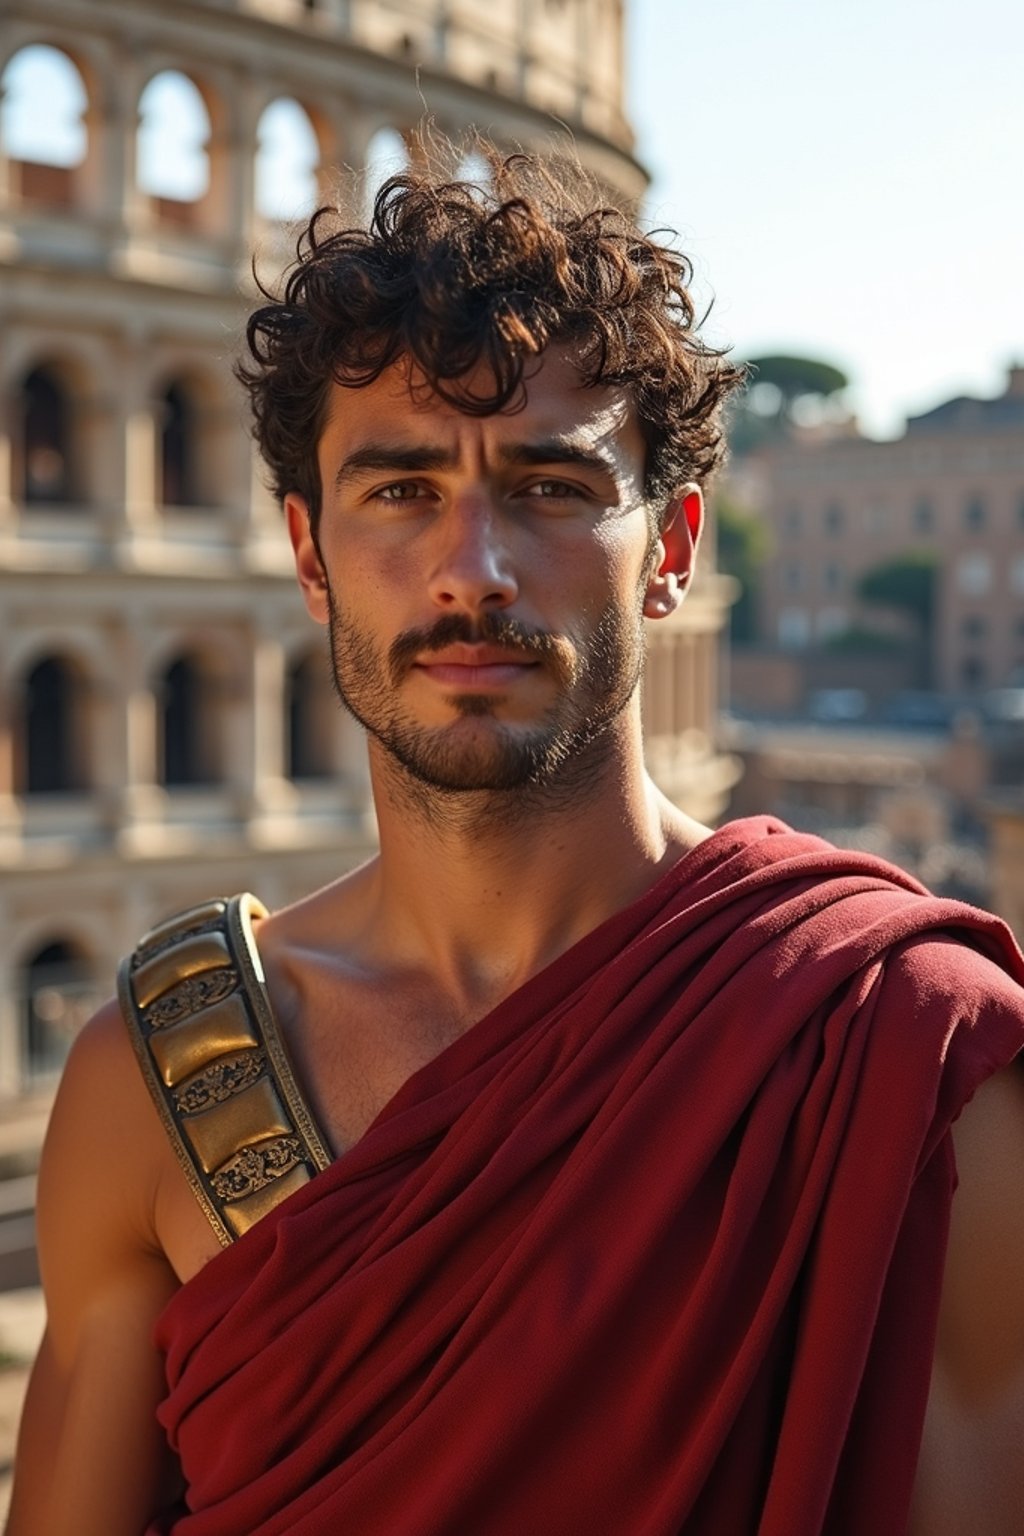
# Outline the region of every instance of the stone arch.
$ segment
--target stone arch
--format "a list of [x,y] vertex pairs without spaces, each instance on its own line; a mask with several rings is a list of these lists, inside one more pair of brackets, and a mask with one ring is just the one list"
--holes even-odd
[[262,221],[281,223],[307,219],[320,200],[327,160],[325,133],[317,115],[295,97],[281,95],[268,102],[258,120],[256,133],[255,186],[255,212]]
[[26,796],[75,793],[88,789],[92,774],[93,745],[90,739],[90,678],[77,655],[51,650],[38,657],[24,670],[19,688],[15,689],[14,780],[16,792]]
[[39,661],[50,655],[58,654],[71,658],[73,664],[99,689],[116,688],[119,679],[103,636],[92,628],[84,629],[60,615],[42,615],[35,626],[19,622],[4,649],[0,686],[18,687],[18,681]]
[[156,781],[166,788],[213,787],[226,783],[226,720],[223,705],[229,694],[226,660],[208,648],[193,642],[172,650],[152,673],[156,708]]
[[144,384],[150,404],[152,427],[152,481],[154,505],[162,509],[226,508],[244,495],[245,486],[239,477],[240,443],[246,445],[239,400],[230,386],[230,376],[213,358],[185,348],[161,348]]
[[294,780],[322,779],[331,777],[337,772],[336,751],[338,705],[333,693],[328,657],[323,646],[309,646],[289,657],[286,668],[284,709],[285,775]]
[[12,446],[13,491],[15,498],[34,506],[62,506],[82,499],[81,452],[81,382],[76,369],[63,358],[43,358],[27,367],[14,387],[14,438]]
[[84,169],[92,151],[89,128],[90,96],[85,75],[78,61],[63,48],[42,41],[28,43],[17,49],[6,62],[0,75],[0,145],[9,165],[9,181],[13,195],[34,206],[57,209],[74,207],[81,202]]
[[[109,393],[102,388],[110,367],[109,347],[99,335],[66,335],[58,325],[30,327],[13,323],[4,339],[2,381],[9,404],[10,440],[10,493],[14,501],[42,512],[88,512],[112,490],[112,460],[117,451],[116,422]],[[50,459],[50,468],[44,477],[35,472],[32,494],[28,495],[25,435],[27,402],[24,386],[34,370],[44,370],[54,378],[68,408],[65,442],[68,454],[64,477],[57,473],[59,467]],[[40,446],[51,450],[55,445],[44,438]],[[66,493],[61,491],[60,478],[65,479]]]
[[62,1068],[75,1035],[96,1007],[98,996],[95,959],[89,949],[75,934],[59,929],[43,937],[23,953],[19,968],[18,988],[21,1006],[21,1032],[20,1049],[23,1081],[28,1084],[57,1075]]
[[205,235],[222,232],[227,215],[228,149],[224,105],[204,81],[171,61],[152,73],[139,94],[136,151],[136,187],[148,204],[150,215],[157,224],[186,233]]

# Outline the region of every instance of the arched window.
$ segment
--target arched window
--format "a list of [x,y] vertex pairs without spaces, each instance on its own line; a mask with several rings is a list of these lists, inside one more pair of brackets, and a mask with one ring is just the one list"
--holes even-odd
[[24,963],[22,973],[23,1025],[22,1052],[25,1078],[30,1081],[53,1076],[61,1070],[76,1033],[96,1006],[95,985],[90,964],[77,946],[63,938],[56,938],[37,949]]
[[82,789],[85,784],[83,741],[84,681],[71,663],[59,656],[49,656],[38,662],[26,676],[23,698],[23,724],[18,761],[17,789],[26,794],[71,793]]
[[200,659],[190,655],[183,655],[172,661],[163,674],[158,691],[159,733],[158,774],[161,781],[167,788],[216,784],[220,778],[217,746],[219,739],[219,723],[216,718],[214,682]]
[[74,491],[73,456],[73,412],[71,398],[63,381],[53,368],[42,366],[34,369],[25,377],[21,387],[21,407],[20,478],[23,497],[27,503],[61,504],[72,500]]
[[209,142],[212,129],[209,114],[200,90],[190,78],[179,71],[165,70],[152,77],[139,98],[137,174],[139,188],[150,196],[160,218],[187,225],[192,224],[196,205],[204,198],[210,183]]
[[318,649],[306,654],[291,664],[286,676],[286,708],[287,776],[298,780],[330,777],[334,770],[333,738],[337,707],[332,690],[327,659]]
[[320,147],[312,122],[303,107],[292,98],[279,98],[267,106],[260,118],[257,130],[257,155],[255,169],[255,203],[257,214],[268,220],[285,222],[307,218],[313,211],[317,203]]
[[160,399],[159,406],[160,423],[159,501],[162,506],[185,507],[198,505],[200,500],[197,481],[198,459],[198,415],[192,394],[186,385],[177,381],[167,387]]
[[14,168],[12,178],[17,193],[31,201],[58,206],[73,202],[74,169],[84,161],[87,150],[87,132],[83,118],[89,101],[79,70],[65,53],[48,45],[30,45],[20,50],[9,61],[0,79],[0,140]]
[[410,162],[408,147],[401,134],[395,128],[383,127],[372,136],[368,144],[364,176],[364,204],[366,216],[371,215],[377,194],[387,179],[406,170]]

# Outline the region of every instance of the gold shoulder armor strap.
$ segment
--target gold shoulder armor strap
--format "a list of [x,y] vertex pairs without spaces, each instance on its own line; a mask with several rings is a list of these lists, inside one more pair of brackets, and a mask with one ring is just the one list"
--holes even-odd
[[261,903],[249,893],[195,907],[151,930],[121,965],[117,982],[121,1007],[146,1081],[189,1183],[224,1247],[330,1163],[331,1156],[298,1086],[272,1012],[251,922],[267,915]]

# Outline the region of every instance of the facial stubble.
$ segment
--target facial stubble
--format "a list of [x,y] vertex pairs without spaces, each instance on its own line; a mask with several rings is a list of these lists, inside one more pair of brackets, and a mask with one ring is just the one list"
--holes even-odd
[[[413,786],[444,798],[480,791],[532,802],[537,795],[575,798],[597,779],[612,749],[610,727],[626,707],[638,686],[644,662],[640,600],[634,612],[607,606],[589,630],[573,637],[530,629],[502,612],[486,612],[475,622],[466,614],[444,615],[430,628],[402,632],[384,654],[341,608],[328,587],[330,656],[334,688],[343,706],[373,737]],[[454,719],[443,726],[421,726],[402,709],[402,687],[416,659],[459,643],[509,648],[511,660],[526,658],[548,672],[556,686],[556,699],[532,726],[500,720],[501,696],[453,693],[446,699]],[[460,729],[460,722],[480,721],[480,729]]]

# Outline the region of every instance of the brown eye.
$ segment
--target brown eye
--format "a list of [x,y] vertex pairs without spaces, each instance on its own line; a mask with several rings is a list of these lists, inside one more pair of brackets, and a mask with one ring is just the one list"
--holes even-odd
[[406,501],[414,499],[421,493],[420,488],[416,482],[407,481],[392,483],[381,488],[375,494],[386,500],[393,501]]
[[547,479],[536,483],[528,488],[528,494],[535,495],[543,499],[566,499],[579,494],[577,488],[566,482],[553,479]]

